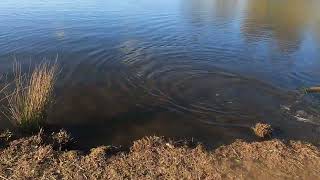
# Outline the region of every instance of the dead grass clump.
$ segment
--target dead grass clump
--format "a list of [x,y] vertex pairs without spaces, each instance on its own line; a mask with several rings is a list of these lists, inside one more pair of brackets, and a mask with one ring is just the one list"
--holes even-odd
[[287,144],[278,140],[274,140],[250,143],[239,140],[231,144],[220,147],[213,151],[208,151],[200,146],[193,148],[178,145],[171,141],[158,137],[152,137],[144,138],[135,142],[129,152],[116,153],[111,156],[106,156],[106,147],[95,148],[88,154],[83,154],[77,151],[65,151],[55,150],[51,144],[47,144],[43,138],[43,132],[37,135],[12,141],[9,145],[4,148],[0,148],[0,175],[5,179],[120,179],[240,179],[319,179],[320,173],[318,170],[320,166],[320,149],[309,144],[293,141]]
[[108,148],[106,146],[102,146],[100,147],[94,148],[90,150],[90,157],[93,158],[102,158],[106,156],[106,153]]
[[61,129],[60,131],[56,133],[52,133],[52,138],[55,144],[56,143],[60,145],[65,145],[69,143],[72,139],[70,134],[65,130]]
[[262,123],[258,123],[255,125],[256,126],[252,128],[254,132],[258,137],[265,138],[270,138],[272,135],[273,130],[271,126],[272,125]]
[[204,151],[201,146],[191,149],[187,147],[176,146],[173,142],[167,141],[163,138],[159,137],[148,137],[134,142],[129,154],[120,155],[114,158],[108,167],[109,174],[108,179],[121,179],[125,177],[129,179],[219,179],[221,176],[214,165],[214,159],[210,156],[209,152]]
[[14,77],[15,75],[13,92],[8,94],[8,105],[6,114],[13,123],[19,126],[23,130],[31,131],[38,130],[44,123],[47,117],[47,107],[51,104],[53,99],[52,96],[58,68],[57,64],[42,63],[36,66],[30,76],[22,73],[21,68],[21,64],[15,62],[14,67]]
[[9,141],[13,136],[12,132],[8,130],[5,131],[1,133],[0,134],[0,140],[7,141]]

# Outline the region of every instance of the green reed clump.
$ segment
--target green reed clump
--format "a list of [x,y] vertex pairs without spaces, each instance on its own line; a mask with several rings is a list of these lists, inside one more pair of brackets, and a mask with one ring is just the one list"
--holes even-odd
[[12,91],[7,96],[8,101],[8,105],[5,109],[5,113],[10,120],[16,125],[24,131],[32,132],[40,129],[44,124],[47,118],[47,112],[48,108],[53,101],[53,91],[57,73],[58,68],[57,63],[52,64],[46,63],[42,63],[36,66],[34,70],[28,75],[22,73],[21,68],[21,64],[15,63],[13,67],[14,73],[14,79]]

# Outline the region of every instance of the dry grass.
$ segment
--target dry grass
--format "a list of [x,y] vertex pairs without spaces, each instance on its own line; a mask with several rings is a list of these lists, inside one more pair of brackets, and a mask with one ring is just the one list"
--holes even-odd
[[8,106],[5,113],[11,121],[23,129],[28,131],[39,130],[40,126],[45,122],[47,115],[47,110],[48,106],[52,103],[52,96],[58,68],[57,64],[43,63],[37,65],[30,75],[22,74],[21,64],[15,63],[13,67],[14,71],[14,87],[12,92],[7,95],[8,102]]
[[228,145],[220,147],[213,151],[207,151],[201,145],[194,148],[183,146],[159,137],[152,137],[144,138],[135,142],[131,148],[130,152],[126,152],[110,155],[108,147],[99,147],[91,150],[90,154],[83,154],[78,151],[61,151],[57,150],[50,144],[46,144],[41,134],[32,137],[20,139],[10,142],[6,148],[0,150],[0,175],[6,179],[240,179],[320,179],[320,150],[316,147],[309,144],[293,141],[289,143],[284,143],[279,140],[274,140],[259,142],[248,143],[240,140]]
[[[2,84],[1,85],[0,90],[0,94],[2,94],[6,91],[4,90],[8,90],[7,89],[10,85],[10,83],[4,83]],[[0,97],[0,102],[1,102],[7,98],[5,97],[0,96],[1,98]],[[4,76],[2,75],[0,75],[0,80],[3,80],[4,78]]]
[[271,126],[271,125],[263,123],[258,123],[255,125],[256,126],[252,128],[254,132],[258,137],[265,138],[271,138],[273,131],[272,127]]

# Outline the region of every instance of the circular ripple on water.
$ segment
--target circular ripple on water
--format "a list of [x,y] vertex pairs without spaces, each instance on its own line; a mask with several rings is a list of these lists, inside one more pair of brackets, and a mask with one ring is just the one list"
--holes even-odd
[[280,118],[279,106],[289,103],[293,98],[284,91],[280,89],[275,88],[270,85],[254,79],[247,78],[213,67],[206,66],[205,64],[189,59],[181,53],[170,53],[170,51],[164,52],[167,59],[147,58],[141,58],[140,54],[145,54],[145,50],[141,50],[138,54],[135,50],[135,55],[128,58],[124,63],[128,68],[128,72],[125,72],[124,79],[134,86],[142,89],[151,96],[155,97],[154,101],[158,101],[160,106],[183,114],[187,114],[191,117],[204,123],[215,125],[234,126],[239,126],[248,127],[252,122],[258,119],[263,119]]

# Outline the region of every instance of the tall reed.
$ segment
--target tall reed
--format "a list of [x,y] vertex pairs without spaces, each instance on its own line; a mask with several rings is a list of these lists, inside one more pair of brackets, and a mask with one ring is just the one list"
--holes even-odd
[[[0,88],[0,94],[3,94],[5,90],[9,87],[10,83],[4,83]],[[1,102],[5,99],[7,98],[5,97],[1,97],[0,95],[1,99],[0,97],[0,102]],[[4,79],[3,78],[3,75],[0,75],[0,80]]]
[[22,74],[21,65],[20,63],[14,63],[13,67],[14,75],[14,85],[13,89],[9,95],[7,95],[8,101],[8,105],[6,108],[6,113],[9,118],[15,125],[19,126],[22,130],[31,131],[35,131],[40,129],[44,124],[47,118],[47,112],[48,108],[53,101],[53,92],[58,68],[57,63],[52,64],[45,62],[36,66],[34,70],[29,74]]

